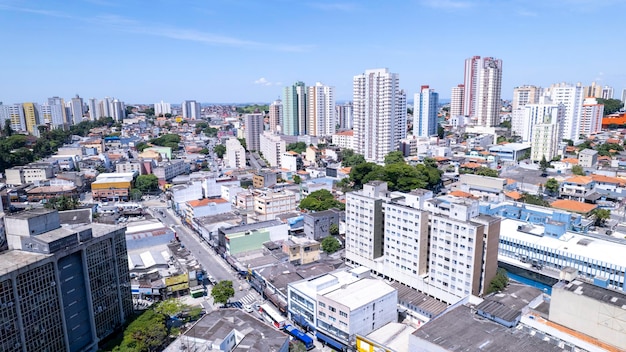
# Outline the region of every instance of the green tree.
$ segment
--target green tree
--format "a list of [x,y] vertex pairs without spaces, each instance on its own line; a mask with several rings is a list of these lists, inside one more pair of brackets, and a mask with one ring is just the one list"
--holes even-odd
[[295,143],[291,143],[287,145],[286,150],[289,151],[293,151],[299,154],[301,154],[306,151],[307,146],[306,143],[302,142],[299,142]]
[[445,129],[440,125],[442,124],[438,124],[437,129],[437,135],[439,139],[443,139],[445,136]]
[[155,114],[154,108],[147,108],[142,111],[148,116],[154,116]]
[[584,176],[585,174],[585,172],[582,166],[578,165],[574,165],[572,168],[572,173],[575,175],[579,175]]
[[512,125],[510,120],[507,120],[500,123],[499,127],[508,128],[506,129],[511,129]]
[[157,176],[153,174],[149,174],[147,175],[140,175],[136,178],[135,183],[135,188],[144,193],[152,192],[158,190],[159,185]]
[[173,317],[181,313],[185,309],[189,307],[183,303],[178,299],[172,298],[161,302],[156,306],[155,311],[168,317]]
[[313,211],[322,211],[327,210],[333,208],[337,208],[341,210],[345,209],[345,205],[335,199],[331,192],[325,189],[324,189],[313,192],[303,199],[301,201],[299,205],[300,209],[305,209]]
[[211,291],[211,295],[216,303],[220,303],[224,305],[227,303],[230,298],[234,296],[235,292],[234,290],[232,281],[224,280],[219,282],[213,287]]
[[595,225],[598,226],[604,226],[606,221],[610,218],[611,212],[610,210],[597,208],[592,213],[595,217]]
[[289,346],[289,352],[307,352],[306,346],[300,341],[295,340],[291,340]]
[[524,203],[546,207],[550,207],[550,204],[546,201],[544,200],[542,196],[535,195],[527,193],[524,193],[521,199]]
[[242,146],[246,151],[248,151],[246,141],[244,138],[238,138],[238,140]]
[[121,344],[113,349],[113,351],[120,352],[126,351],[141,352],[146,352],[157,351],[167,342],[168,336],[168,331],[165,323],[166,319],[164,315],[158,313],[151,309],[144,312],[127,327],[124,332],[124,336]]
[[150,147],[151,146],[146,143],[142,142],[138,142],[140,143],[135,144],[135,147],[138,152],[142,152],[146,149]]
[[3,134],[6,137],[8,137],[12,135],[14,131],[13,130],[11,126],[11,121],[10,119],[6,119],[4,123]]
[[329,233],[331,236],[335,236],[339,235],[339,226],[337,224],[333,223],[329,226]]
[[498,136],[496,142],[498,144],[499,144],[507,142],[507,138],[504,136]]
[[502,290],[507,286],[509,281],[508,276],[506,270],[502,268],[498,268],[495,276],[491,281],[487,290],[484,294],[488,294],[493,292],[497,292]]
[[71,210],[79,208],[79,203],[77,198],[67,196],[63,195],[63,196],[48,199],[44,207],[51,209],[55,209],[59,211]]
[[341,246],[341,244],[335,237],[331,236],[326,236],[321,242],[321,246],[323,251],[327,253],[331,254],[337,251]]
[[223,158],[223,156],[226,152],[226,147],[220,143],[213,148],[214,153],[216,154],[218,158]]
[[364,156],[359,154],[354,153],[354,151],[350,149],[344,149],[342,155],[342,166],[345,167],[354,167],[354,166],[362,164],[366,162]]
[[492,177],[498,177],[499,175],[498,171],[490,168],[485,167],[481,167],[476,170],[475,174],[478,175]]
[[396,163],[405,163],[404,154],[400,151],[394,151],[389,153],[385,156],[384,161],[385,165],[390,165]]
[[542,172],[542,174],[544,174],[546,173],[549,166],[550,166],[550,162],[547,161],[545,155],[543,155],[541,160],[539,164],[540,164],[540,169]]
[[197,153],[201,154],[205,154],[203,155],[209,154],[209,152],[208,148],[204,148],[202,149]]
[[143,192],[138,189],[132,189],[130,192],[130,199],[134,201],[139,201],[142,199],[143,193]]
[[296,184],[300,184],[301,182],[302,181],[300,176],[298,175],[294,175],[293,178],[294,183]]
[[551,178],[549,179],[548,179],[545,185],[545,190],[551,195],[558,196],[560,186],[558,182],[555,178]]
[[342,192],[348,192],[352,190],[352,185],[349,178],[350,177],[342,178],[342,179],[336,183],[336,187]]
[[606,99],[598,98],[597,100],[599,104],[604,104],[604,116],[609,115],[619,111],[624,105],[624,104],[621,100],[617,99]]

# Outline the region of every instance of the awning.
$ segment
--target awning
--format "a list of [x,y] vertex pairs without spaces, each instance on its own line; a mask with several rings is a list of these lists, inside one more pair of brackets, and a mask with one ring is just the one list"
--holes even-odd
[[347,350],[347,346],[339,342],[328,336],[317,331],[316,334],[317,339],[322,341],[326,343],[329,346],[339,351],[342,351]]

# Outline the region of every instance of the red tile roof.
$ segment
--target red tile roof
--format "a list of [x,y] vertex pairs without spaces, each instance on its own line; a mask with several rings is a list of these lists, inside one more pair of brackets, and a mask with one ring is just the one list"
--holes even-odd
[[556,200],[550,204],[551,207],[568,211],[584,214],[588,213],[597,208],[597,205],[580,202],[572,200],[563,199],[561,200]]

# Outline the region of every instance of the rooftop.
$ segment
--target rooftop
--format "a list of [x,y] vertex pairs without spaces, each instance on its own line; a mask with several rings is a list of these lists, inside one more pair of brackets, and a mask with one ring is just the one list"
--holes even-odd
[[578,176],[573,176],[566,179],[564,182],[577,184],[582,185],[586,185],[592,182],[594,182],[593,181],[592,177],[586,176],[582,176],[576,175]]
[[564,199],[560,199],[550,203],[550,206],[554,208],[583,214],[588,213],[593,210],[597,208],[597,205],[593,204],[585,203],[573,200]]
[[410,335],[417,329],[407,325],[399,323],[389,323],[367,335],[367,339],[371,340],[387,347],[397,352],[409,352],[408,348]]
[[363,279],[344,285],[337,287],[330,291],[320,294],[344,306],[349,307],[350,310],[354,310],[360,307],[368,304],[397,290],[381,280],[363,278]]
[[253,316],[238,309],[219,309],[208,313],[197,322],[184,334],[167,347],[164,351],[175,352],[189,350],[204,352],[214,351],[211,344],[220,345],[232,332],[236,331],[236,345],[232,351],[269,352],[279,351],[289,340],[289,336],[282,332],[260,321]]
[[280,220],[267,220],[269,221],[264,221],[248,224],[241,225],[223,229],[221,230],[224,234],[228,235],[229,234],[233,234],[241,232],[256,230],[268,228],[268,227],[279,226],[283,224]]
[[202,198],[204,199],[194,200],[188,201],[187,204],[192,207],[199,207],[206,206],[210,204],[218,204],[227,203],[228,201],[222,198]]
[[549,336],[536,331],[529,332],[521,328],[509,328],[487,319],[481,317],[474,313],[471,308],[462,305],[453,309],[439,317],[425,324],[412,334],[419,339],[430,343],[448,351],[456,352],[475,351],[492,352],[523,351],[548,352],[565,351],[558,345],[559,341],[553,339]]
[[553,289],[560,289],[591,298],[598,301],[621,308],[626,313],[626,295],[623,293],[607,289],[597,286],[579,281],[580,280],[575,280],[569,283],[563,282],[556,283]]

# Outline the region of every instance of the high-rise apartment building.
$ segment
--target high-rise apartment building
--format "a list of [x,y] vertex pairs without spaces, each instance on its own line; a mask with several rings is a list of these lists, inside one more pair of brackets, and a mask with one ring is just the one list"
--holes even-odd
[[563,104],[565,107],[565,112],[562,129],[562,137],[560,138],[576,141],[580,140],[580,126],[582,106],[584,98],[583,86],[579,83],[575,85],[564,83],[551,85],[544,94],[550,97],[553,104]]
[[386,182],[374,181],[365,185],[361,191],[351,192],[346,195],[346,261],[370,268],[373,272],[429,294],[448,303],[454,303],[470,294],[479,295],[484,293],[489,283],[496,273],[500,225],[500,218],[479,214],[479,203],[475,200],[446,196],[434,198],[432,192],[418,189],[408,193],[388,192]]
[[[523,143],[530,143],[533,139],[534,125],[545,123],[546,119],[549,121],[562,122],[565,116],[565,106],[562,104],[553,104],[549,98],[544,96],[540,98],[538,103],[534,104],[527,104],[518,110],[521,110],[521,121],[515,125],[514,134],[521,137]],[[561,125],[557,131],[558,135],[556,140],[561,142],[563,130]]]
[[348,102],[343,104],[336,104],[336,111],[337,121],[340,130],[345,130],[353,128],[353,106],[352,102]]
[[602,128],[602,118],[604,114],[604,104],[599,104],[596,98],[586,98],[583,102],[581,113],[580,134],[587,136],[600,132]]
[[161,103],[155,103],[154,106],[155,116],[157,116],[157,117],[161,115],[165,116],[165,114],[171,114],[172,112],[170,103],[166,103],[163,101],[159,102]]
[[15,131],[26,131],[26,126],[24,112],[22,104],[3,105],[0,101],[0,122],[2,123],[2,127],[4,129],[5,121],[9,120],[10,122],[11,129]]
[[133,311],[125,233],[125,227],[97,224],[75,224],[61,228],[58,211],[39,208],[5,217],[6,240],[4,250],[0,255],[0,314],[2,318],[0,340],[0,350],[13,351],[85,351],[96,350],[100,341],[120,328]]
[[583,89],[583,98],[590,97],[598,98],[602,98],[603,91],[602,86],[599,85],[595,82],[591,82],[593,83],[589,86],[585,86]]
[[70,106],[72,117],[72,123],[74,124],[78,124],[83,121],[84,109],[84,103],[82,98],[77,95],[75,97],[71,99]]
[[125,117],[125,106],[124,102],[120,101],[117,99],[112,99],[114,100],[110,103],[111,107],[111,111],[112,115],[111,116],[114,120],[115,121],[122,121]]
[[38,104],[32,103],[33,102],[22,103],[24,114],[24,118],[26,130],[29,134],[38,135],[37,127],[40,123],[38,113]]
[[100,102],[100,108],[102,112],[102,116],[105,117],[113,117],[112,99],[108,97],[104,97]]
[[407,121],[406,94],[399,86],[399,75],[395,73],[390,73],[387,68],[367,70],[362,74],[353,77],[353,111],[354,121],[355,151],[364,156],[367,161],[382,163],[388,153],[399,149],[400,141],[406,137]]
[[279,167],[281,164],[281,160],[282,156],[286,151],[286,143],[278,134],[274,134],[270,131],[265,131],[259,136],[260,151],[265,159],[266,159],[270,166],[275,167]]
[[452,88],[449,113],[451,118],[463,115],[464,101],[464,95],[465,89],[463,84],[460,84]]
[[182,112],[183,118],[197,120],[201,118],[201,107],[200,103],[199,103],[194,100],[186,100],[181,104],[182,106]]
[[419,137],[429,137],[437,134],[438,98],[438,94],[427,85],[421,87],[420,93],[416,93],[414,97],[413,124],[413,135]]
[[89,119],[93,121],[97,120],[103,116],[100,107],[98,100],[95,98],[90,98],[88,101],[88,107]]
[[475,56],[465,60],[464,100],[463,100],[464,107],[463,112],[465,116],[469,116],[476,125],[491,127],[499,125],[499,116],[501,105],[502,60],[489,57],[485,57]]
[[306,96],[307,92],[307,88],[303,82],[296,82],[295,84],[284,88],[282,104],[283,104],[283,118],[281,122],[282,133],[286,135],[306,135],[308,123],[307,116],[307,100]]
[[276,132],[280,130],[281,122],[283,118],[283,107],[282,102],[279,98],[270,104],[269,109],[269,130],[272,132]]
[[[53,96],[55,97],[48,98],[48,103],[51,107],[52,114],[53,120],[57,119],[58,122],[59,114],[63,122],[58,125],[69,125],[70,122],[66,113],[65,104],[64,99],[57,96]],[[55,123],[53,122],[54,126]]]
[[334,87],[324,85],[318,81],[314,86],[308,87],[307,102],[308,109],[307,116],[308,125],[307,128],[307,134],[311,136],[330,136],[336,131],[336,115],[335,106]]
[[260,136],[263,132],[264,128],[264,114],[245,114],[245,138],[247,149],[250,151],[260,151]]
[[614,97],[614,91],[613,87],[608,86],[604,86],[602,89],[601,98],[606,100],[615,98]]
[[533,137],[531,141],[531,161],[535,162],[539,162],[545,158],[548,161],[557,156],[559,139],[558,138],[559,125],[551,122],[546,117],[546,120],[533,126]]
[[621,98],[622,103],[626,103],[626,89],[625,87],[622,91]]
[[542,89],[538,87],[530,85],[524,85],[526,86],[515,87],[513,93],[511,123],[512,131],[514,135],[521,136],[522,132],[525,128],[525,111],[524,107],[528,104],[538,104]]
[[225,142],[226,148],[226,164],[228,168],[238,169],[246,167],[246,152],[244,148],[239,141],[235,138],[230,138]]

